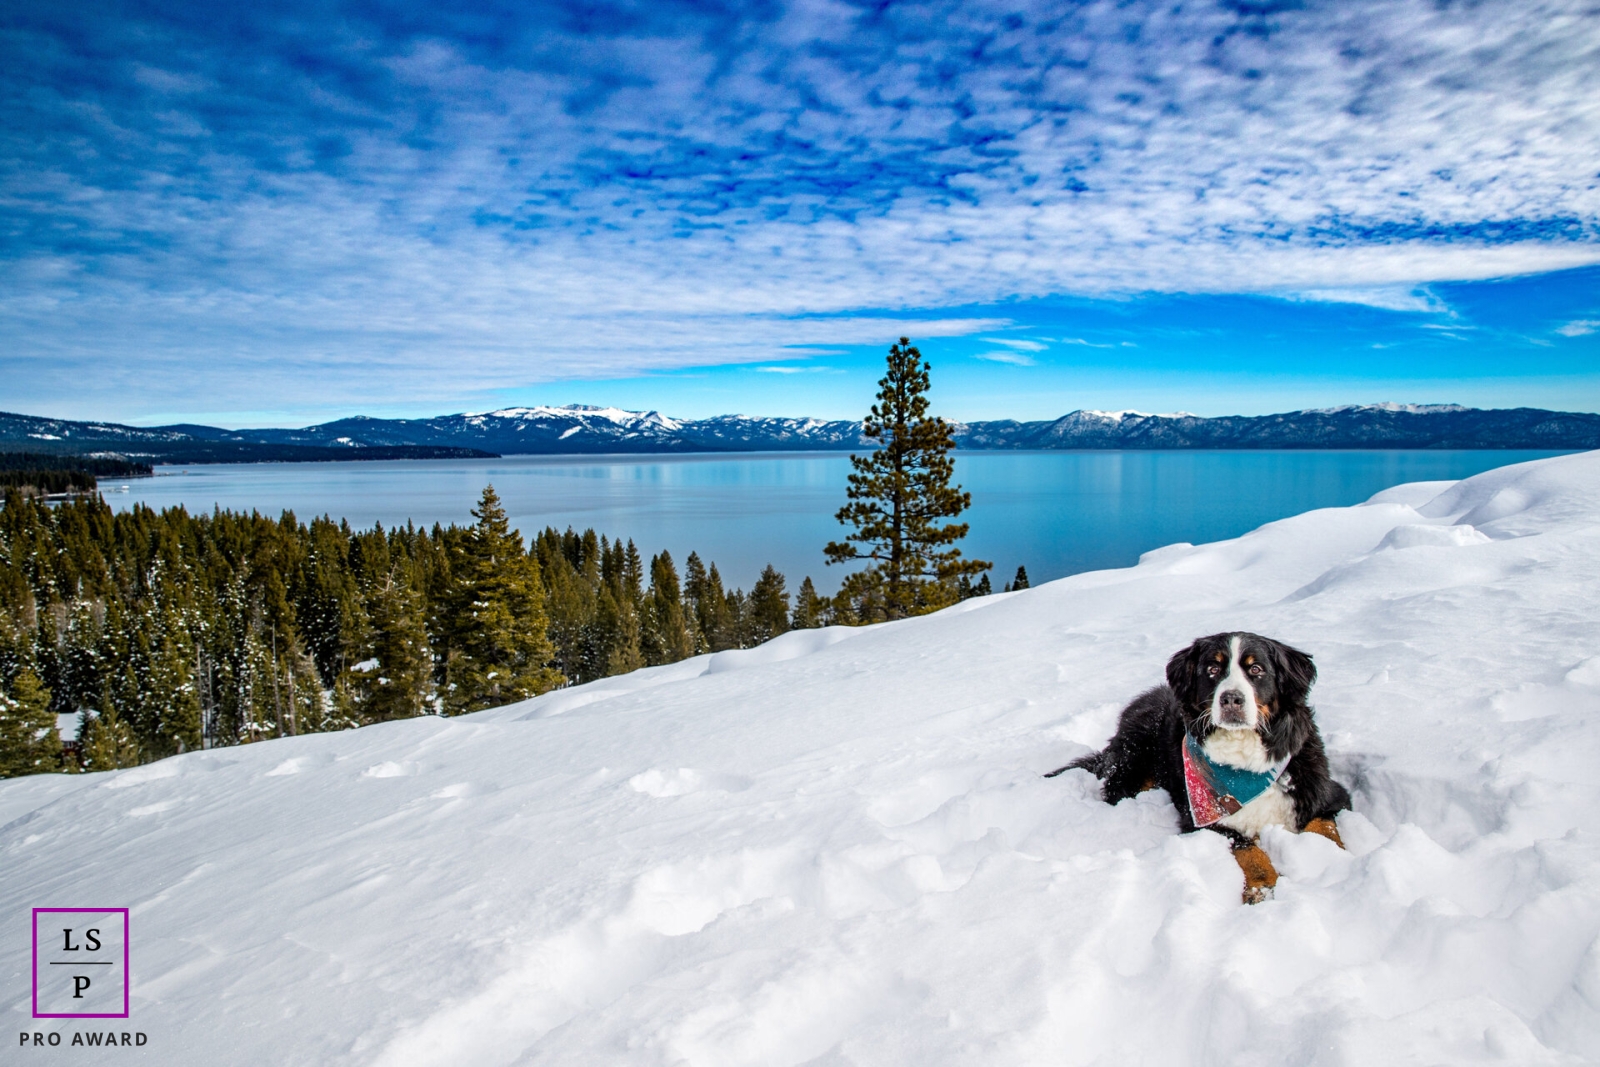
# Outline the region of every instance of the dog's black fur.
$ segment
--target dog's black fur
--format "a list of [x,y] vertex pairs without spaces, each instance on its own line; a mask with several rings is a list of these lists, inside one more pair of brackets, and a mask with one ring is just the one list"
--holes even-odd
[[[1272,761],[1291,756],[1285,773],[1299,831],[1314,819],[1329,818],[1351,806],[1347,789],[1331,778],[1323,745],[1307,699],[1317,671],[1310,656],[1280,642],[1249,633],[1237,632],[1202,637],[1170,659],[1166,668],[1167,684],[1141,693],[1122,711],[1117,731],[1106,748],[1049,773],[1048,778],[1074,768],[1086,769],[1103,781],[1102,797],[1111,804],[1153,787],[1165,788],[1179,813],[1183,833],[1196,830],[1189,808],[1182,762],[1183,735],[1188,731],[1201,743],[1215,728],[1211,714],[1212,699],[1227,669],[1232,637],[1241,639],[1239,657],[1263,668],[1248,679],[1262,713],[1257,730]],[[1210,827],[1236,839],[1241,836],[1225,827]]]

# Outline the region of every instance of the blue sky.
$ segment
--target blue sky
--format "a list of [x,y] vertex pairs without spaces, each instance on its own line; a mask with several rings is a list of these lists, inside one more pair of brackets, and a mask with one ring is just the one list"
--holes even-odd
[[956,418],[1045,418],[1079,407],[1254,413],[1382,399],[1600,410],[1600,10],[1578,0],[973,3],[256,3],[0,3],[0,409],[147,423],[302,424],[348,414],[428,414],[534,402],[612,403],[691,417],[726,412],[860,416],[889,341],[909,333],[934,363],[936,408]]

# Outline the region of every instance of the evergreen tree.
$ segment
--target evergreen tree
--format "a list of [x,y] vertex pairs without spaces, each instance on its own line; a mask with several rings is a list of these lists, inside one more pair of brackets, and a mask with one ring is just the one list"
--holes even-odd
[[709,575],[697,552],[691,551],[686,559],[684,580],[682,588],[686,611],[693,623],[693,628],[697,643],[696,648],[697,654],[711,650],[705,627],[705,615],[700,606],[709,594]]
[[974,595],[979,596],[986,596],[992,594],[992,585],[989,574],[985,573],[981,577],[974,590]]
[[32,668],[24,668],[11,680],[9,696],[0,692],[0,779],[60,770],[62,746],[57,732],[55,715],[50,710],[51,694]]
[[626,595],[636,606],[643,599],[643,570],[642,557],[631,538],[627,544],[623,557],[622,578],[623,590]]
[[193,645],[175,610],[169,610],[163,619],[161,639],[151,656],[147,697],[153,706],[155,731],[154,748],[161,754],[175,754],[200,748],[202,743],[200,701],[194,673],[195,655]]
[[787,631],[789,627],[789,596],[786,590],[786,578],[769,563],[763,570],[752,590],[749,599],[750,631],[750,644],[759,644]]
[[431,695],[432,656],[428,642],[421,599],[403,577],[390,574],[371,597],[369,613],[373,632],[372,656],[377,660],[377,668],[359,675],[362,692],[359,700],[363,715],[368,721],[384,721],[418,715],[426,711]]
[[85,771],[100,771],[135,766],[143,761],[140,746],[131,729],[121,720],[108,696],[102,699],[98,713],[94,715],[84,714],[80,741],[80,757]]
[[679,579],[671,555],[664,551],[650,561],[651,585],[644,602],[645,636],[645,652],[647,663],[656,664],[676,662],[694,655],[696,642],[683,606]]
[[740,647],[738,627],[742,597],[736,602],[725,589],[716,564],[712,563],[709,568],[705,595],[697,605],[698,620],[705,634],[710,651],[720,651]]
[[549,637],[555,649],[555,666],[574,685],[603,676],[595,670],[591,653],[597,610],[596,589],[591,585],[582,569],[582,542],[570,528],[564,536],[548,527],[536,542],[536,550],[545,587]]
[[963,559],[955,543],[968,533],[967,523],[939,524],[938,520],[956,517],[970,505],[970,494],[950,484],[954,471],[950,426],[939,417],[928,418],[929,367],[905,337],[889,351],[886,375],[880,380],[878,397],[863,425],[863,434],[881,446],[866,456],[852,456],[846,505],[837,514],[838,522],[854,530],[841,542],[830,542],[824,550],[829,564],[869,559],[872,578],[856,580],[853,599],[857,613],[870,612],[863,618],[898,618],[935,610],[955,601],[958,577],[985,571],[991,563]]
[[791,621],[791,629],[807,629],[821,626],[827,609],[826,601],[818,596],[811,578],[807,576],[803,581],[796,598]]
[[598,627],[606,635],[605,666],[604,673],[609,676],[629,673],[645,666],[639,616],[629,597],[608,583],[601,588],[597,615]]
[[737,616],[730,608],[729,598],[715,563],[706,569],[697,554],[691,552],[686,563],[686,578],[684,590],[692,604],[696,627],[701,638],[701,652],[718,651],[738,647]]
[[1010,589],[1014,591],[1026,589],[1030,587],[1029,579],[1026,570],[1024,566],[1019,565],[1014,578],[1010,585]]
[[555,688],[565,680],[549,665],[555,654],[547,636],[543,586],[539,576],[537,560],[523,551],[521,536],[510,530],[508,519],[492,486],[487,486],[473,515],[477,521],[469,535],[458,542],[458,558],[451,562],[454,580],[445,659],[445,707],[452,715],[521,700]]

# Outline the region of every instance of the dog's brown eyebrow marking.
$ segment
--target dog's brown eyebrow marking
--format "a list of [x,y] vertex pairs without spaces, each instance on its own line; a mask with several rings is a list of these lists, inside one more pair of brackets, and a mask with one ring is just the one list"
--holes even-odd
[[1255,656],[1252,654],[1247,654],[1242,661],[1244,665],[1252,665],[1255,661]]
[[1214,660],[1219,663],[1226,661],[1226,655],[1220,651],[1214,654]]

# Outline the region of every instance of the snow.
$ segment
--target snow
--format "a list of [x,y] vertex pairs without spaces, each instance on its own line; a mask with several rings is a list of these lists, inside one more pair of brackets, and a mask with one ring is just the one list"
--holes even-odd
[[483,413],[467,413],[461,416],[474,425],[483,425],[485,419],[522,420],[544,418],[556,418],[585,420],[594,419],[609,422],[620,426],[651,425],[667,430],[678,430],[682,424],[657,412],[636,412],[618,408],[587,405],[574,405],[556,406],[540,405],[538,406],[509,408]]
[[1458,404],[1423,404],[1390,402],[1386,401],[1366,404],[1347,404],[1328,408],[1312,409],[1314,413],[1334,414],[1349,411],[1369,411],[1374,410],[1398,413],[1428,414],[1466,412],[1474,409]]
[[[892,625],[792,633],[764,646],[642,671],[459,719],[426,718],[189,755],[121,772],[0,782],[0,913],[12,917],[0,947],[12,1032],[75,1027],[28,1017],[26,908],[87,905],[131,908],[132,1019],[155,1061],[172,1064],[566,1064],[815,1065],[1587,1063],[1600,1045],[1600,836],[1588,821],[1600,801],[1600,452],[1498,469],[1462,482],[1399,486],[1358,507],[1308,512],[1223,543],[1158,549],[1131,569],[1086,574]],[[1322,674],[1313,698],[1336,772],[1357,798],[1339,822],[1347,847],[1270,830],[1263,841],[1282,875],[1274,901],[1242,907],[1240,872],[1216,834],[1178,835],[1171,801],[1153,792],[1109,808],[1084,772],[1039,777],[1108,738],[1120,707],[1194,636],[1236,627],[1265,632],[1314,653]]]
[[1128,418],[1146,418],[1169,419],[1194,418],[1192,413],[1184,412],[1162,413],[1151,413],[1134,410],[1107,411],[1088,409],[1084,409],[1073,414],[1114,422],[1120,422]]

